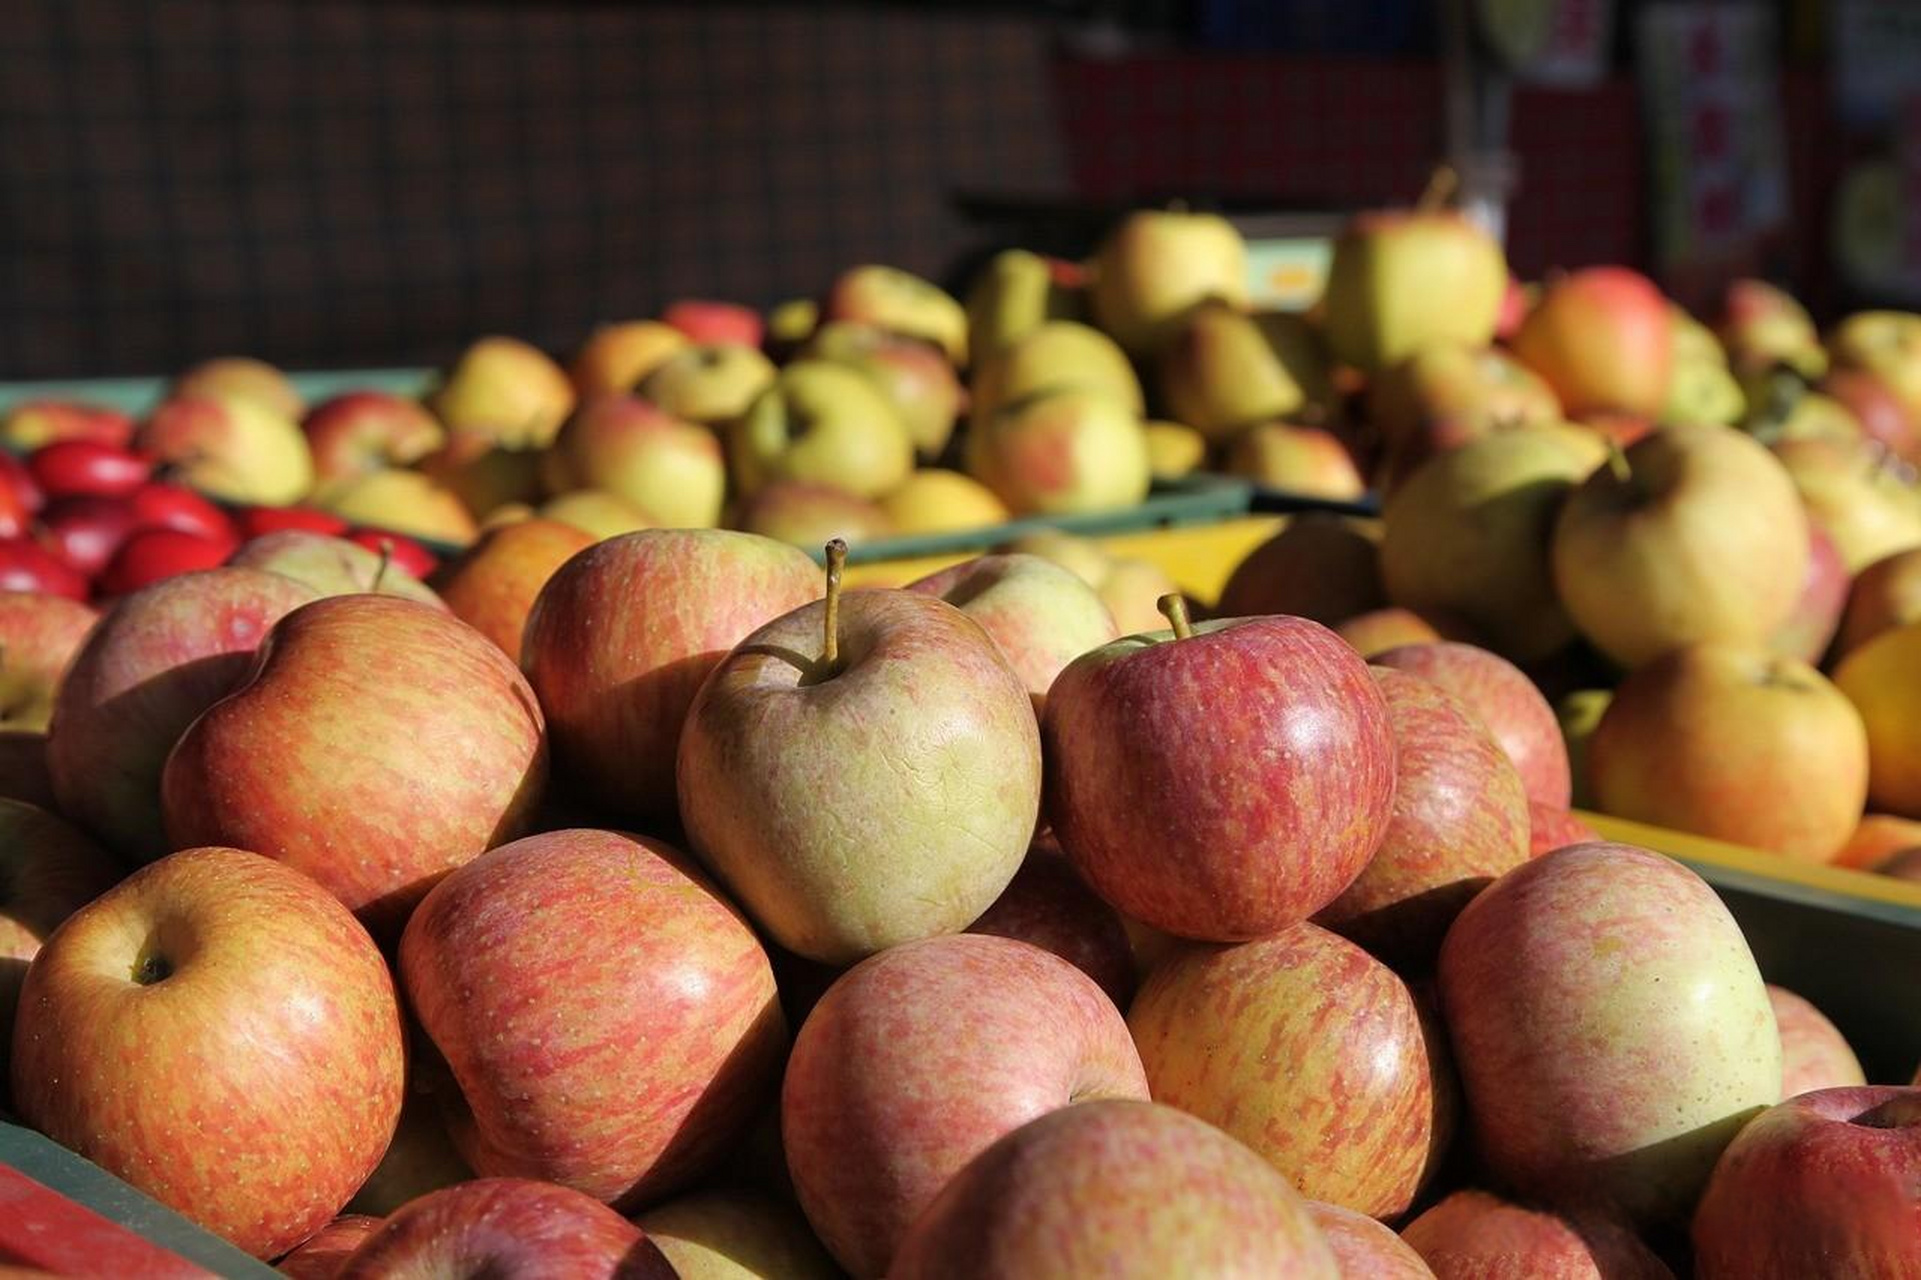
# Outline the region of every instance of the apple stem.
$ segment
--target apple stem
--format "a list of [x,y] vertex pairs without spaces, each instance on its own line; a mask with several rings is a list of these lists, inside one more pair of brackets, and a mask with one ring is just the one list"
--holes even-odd
[[1157,608],[1169,620],[1175,639],[1185,639],[1192,637],[1193,630],[1185,599],[1180,593],[1168,593],[1157,600]]
[[1429,213],[1445,208],[1452,200],[1459,188],[1459,174],[1451,164],[1443,163],[1435,167],[1417,203],[1417,211]]
[[843,539],[835,538],[827,543],[825,548],[826,568],[825,614],[822,661],[830,672],[839,665],[839,607],[842,584],[842,575],[847,552],[847,544]]
[[1613,477],[1622,484],[1630,484],[1634,478],[1630,462],[1625,452],[1617,441],[1608,441],[1607,464]]
[[390,538],[382,538],[379,542],[379,560],[369,588],[369,593],[376,594],[380,593],[385,577],[393,558],[394,544]]

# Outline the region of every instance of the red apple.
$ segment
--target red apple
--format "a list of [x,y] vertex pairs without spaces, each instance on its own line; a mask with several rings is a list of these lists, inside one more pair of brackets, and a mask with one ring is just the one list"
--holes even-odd
[[1127,928],[1116,911],[1087,888],[1055,845],[1037,842],[1001,896],[968,928],[968,932],[1011,938],[1035,945],[1069,962],[1095,981],[1119,1009],[1125,1010],[1136,986],[1135,958]]
[[29,472],[40,489],[49,499],[81,495],[115,498],[128,496],[149,481],[153,468],[152,460],[127,448],[83,440],[69,440],[52,443],[37,450],[28,459]]
[[1840,627],[1850,593],[1850,573],[1837,547],[1818,520],[1809,520],[1810,554],[1802,591],[1788,619],[1770,637],[1769,646],[1773,651],[1812,665],[1819,665]]
[[0,441],[10,450],[33,450],[61,440],[83,440],[122,448],[130,442],[135,428],[133,419],[119,410],[76,403],[48,401],[31,401],[12,406],[0,420]]
[[1308,1206],[1315,1222],[1334,1254],[1341,1275],[1352,1280],[1433,1280],[1433,1273],[1420,1256],[1391,1229],[1372,1217],[1332,1204],[1310,1201]]
[[1921,619],[1921,548],[1909,548],[1873,561],[1861,570],[1850,586],[1835,648],[1836,662],[1884,631]]
[[416,463],[442,445],[447,434],[442,426],[417,400],[381,391],[354,391],[337,396],[309,411],[301,425],[312,453],[315,484],[319,489],[385,467],[405,467]]
[[75,914],[47,940],[25,976],[13,1044],[12,1084],[21,1118],[60,1143],[258,1257],[277,1257],[332,1219],[375,1166],[397,1122],[403,1089],[404,1031],[391,977],[374,943],[333,898],[306,877],[239,849],[202,848],[175,854],[139,871]]
[[293,1280],[332,1280],[345,1260],[362,1242],[382,1225],[382,1218],[359,1214],[343,1214],[329,1222],[276,1264],[276,1269]]
[[1592,267],[1572,273],[1550,285],[1513,338],[1514,353],[1548,382],[1572,417],[1599,411],[1656,417],[1667,399],[1672,359],[1671,320],[1668,301],[1648,278],[1622,267]]
[[677,418],[639,396],[609,393],[591,397],[581,404],[540,459],[540,475],[549,493],[561,494],[584,488],[601,489],[629,502],[665,527],[712,527],[720,521],[728,476],[721,444],[712,429]]
[[1870,813],[1863,816],[1850,838],[1833,860],[1833,865],[1858,869],[1882,866],[1894,855],[1909,849],[1921,847],[1921,821],[1879,813]]
[[1916,1228],[1916,1186],[1921,1180],[1921,1090],[1900,1087],[1828,1088],[1788,1099],[1749,1123],[1723,1153],[1692,1222],[1697,1275],[1703,1280],[1749,1280],[1760,1277],[1899,1276],[1921,1274],[1921,1231]]
[[1205,1123],[1169,1107],[1142,1102],[1092,1101],[1041,1116],[1000,1139],[954,1176],[909,1233],[889,1274],[893,1280],[974,1280],[978,1277],[1114,1277],[1237,1276],[1329,1280],[1341,1275],[1335,1252],[1297,1191],[1247,1149]]
[[239,509],[235,517],[236,530],[243,540],[291,529],[331,536],[343,535],[350,527],[346,520],[332,513],[302,506],[276,507],[247,506]]
[[1878,374],[1865,369],[1843,367],[1833,370],[1819,385],[1819,390],[1840,403],[1859,422],[1864,438],[1878,443],[1890,453],[1913,464],[1921,464],[1921,429],[1904,403]]
[[1781,1046],[1761,976],[1740,930],[1719,897],[1693,872],[1666,857],[1620,844],[1590,843],[1554,850],[1501,877],[1463,910],[1444,942],[1438,965],[1439,992],[1482,1157],[1495,1176],[1551,1203],[1611,1206],[1639,1221],[1680,1217],[1691,1208],[1723,1148],[1746,1121],[1781,1095]]
[[1067,667],[1050,690],[1043,721],[1049,817],[1065,851],[1099,894],[1129,916],[1179,936],[1231,941],[1271,934],[1324,908],[1359,875],[1387,830],[1394,785],[1394,742],[1385,700],[1358,655],[1319,623],[1286,616],[1222,620],[1190,628],[1181,610],[1174,631],[1127,637],[1085,655]]
[[1372,672],[1385,697],[1397,755],[1396,787],[1385,837],[1358,877],[1313,919],[1353,941],[1403,972],[1428,968],[1455,914],[1487,884],[1529,857],[1528,801],[1515,767],[1474,713],[1434,683],[1402,671],[1382,667]]
[[1304,1195],[1386,1219],[1405,1213],[1439,1162],[1452,1131],[1443,1099],[1452,1085],[1405,983],[1359,947],[1312,924],[1302,924],[1256,941],[1229,947],[1188,944],[1161,961],[1147,978],[1128,1015],[1153,1098],[1219,1126],[1266,1159]]
[[479,630],[516,661],[520,660],[526,620],[542,587],[568,559],[596,542],[591,535],[561,522],[532,518],[487,531],[478,542],[442,568],[431,583],[455,616]]
[[1374,655],[1372,663],[1423,677],[1459,699],[1485,725],[1518,770],[1528,799],[1560,809],[1569,807],[1572,785],[1567,752],[1553,709],[1529,679],[1517,667],[1491,652],[1465,644],[1445,642],[1402,647]]
[[669,305],[662,313],[661,320],[678,330],[693,342],[710,344],[731,343],[752,347],[762,346],[766,330],[760,314],[754,308],[726,302],[685,298]]
[[105,568],[121,545],[142,525],[129,499],[79,495],[53,499],[42,513],[39,520],[45,545],[77,573],[89,578],[95,577]]
[[603,541],[567,561],[543,586],[526,620],[521,659],[550,725],[559,762],[602,805],[619,814],[658,822],[675,816],[675,761],[682,723],[702,681],[732,647],[758,626],[818,596],[821,571],[798,549],[752,535],[714,530],[648,530]]
[[1510,276],[1504,292],[1495,326],[1495,338],[1503,343],[1511,342],[1538,298],[1540,290],[1538,285],[1526,284]]
[[393,563],[417,579],[424,579],[433,574],[440,564],[440,558],[416,540],[406,535],[378,528],[358,528],[344,535],[347,540],[377,554],[390,556]]
[[402,1277],[564,1277],[568,1280],[675,1280],[676,1272],[641,1229],[590,1197],[557,1185],[515,1178],[493,1178],[464,1183],[426,1195],[395,1212],[344,1261],[333,1280],[398,1280]]
[[173,484],[153,482],[142,486],[127,499],[141,527],[170,529],[236,544],[239,538],[233,519],[222,509],[194,490]]
[[44,499],[39,497],[37,487],[32,490],[31,496],[39,501],[30,502],[28,490],[23,486],[33,486],[32,478],[27,476],[22,487],[10,483],[0,484],[0,537],[15,538],[24,535],[28,530],[31,516],[44,505]]
[[38,543],[24,537],[0,538],[0,592],[32,592],[58,596],[77,601],[86,601],[89,591],[86,579],[62,559],[50,553]]
[[0,489],[17,501],[8,501],[0,495],[0,513],[11,513],[16,507],[29,513],[37,513],[45,504],[45,496],[32,476],[24,459],[0,449]]
[[1530,857],[1537,857],[1547,852],[1570,845],[1599,840],[1599,835],[1586,823],[1567,810],[1544,805],[1537,801],[1530,801],[1528,806],[1530,822]]
[[1792,991],[1770,984],[1767,989],[1782,1043],[1783,1073],[1782,1098],[1790,1098],[1819,1089],[1865,1086],[1868,1082],[1856,1055],[1838,1029],[1816,1006]]
[[440,609],[387,595],[358,594],[321,598],[277,622],[248,678],[194,722],[174,746],[160,778],[165,830],[175,847],[220,843],[253,850],[315,878],[383,938],[394,935],[429,888],[452,869],[521,833],[530,821],[546,777],[546,735],[539,707],[516,667],[480,634]]
[[236,548],[231,538],[210,538],[166,528],[151,528],[134,532],[121,543],[98,579],[99,590],[106,596],[121,596],[162,580],[197,570],[209,569],[222,565]]
[[781,1118],[786,1155],[803,1210],[828,1250],[855,1275],[884,1274],[908,1229],[948,1180],[997,1139],[1047,1111],[1096,1097],[1147,1098],[1140,1062],[1120,1014],[1090,978],[1059,958],[1020,941],[964,934],[902,944],[868,959],[839,978],[810,1013],[796,1040],[782,1089]]
[[311,588],[280,575],[242,568],[221,568],[165,581],[120,600],[99,622],[76,657],[56,698],[48,742],[48,764],[61,811],[73,816],[120,854],[145,860],[168,851],[159,802],[161,768],[179,736],[200,713],[229,692],[248,671],[256,648],[278,618],[316,597]]
[[1438,1280],[1674,1280],[1671,1270],[1624,1224],[1596,1214],[1563,1215],[1510,1202],[1483,1191],[1468,1189],[1447,1196],[1403,1228],[1402,1239],[1417,1252]]
[[1387,604],[1379,574],[1377,540],[1347,518],[1327,513],[1304,513],[1290,518],[1285,528],[1248,554],[1236,567],[1223,588],[1215,613],[1223,617],[1247,617],[1270,614],[1289,614],[1331,626]]

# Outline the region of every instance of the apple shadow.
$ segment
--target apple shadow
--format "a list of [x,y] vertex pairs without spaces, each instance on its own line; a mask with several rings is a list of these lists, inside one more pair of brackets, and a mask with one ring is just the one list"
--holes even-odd
[[1484,875],[1440,885],[1326,927],[1365,949],[1405,979],[1423,978],[1433,972],[1442,942],[1454,919],[1493,879]]

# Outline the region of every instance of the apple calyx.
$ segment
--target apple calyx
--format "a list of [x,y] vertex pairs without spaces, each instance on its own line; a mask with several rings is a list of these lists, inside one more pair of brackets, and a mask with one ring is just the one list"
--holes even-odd
[[1191,638],[1194,633],[1184,597],[1178,593],[1169,593],[1157,599],[1157,608],[1168,619],[1175,639],[1180,640]]
[[821,677],[826,678],[837,673],[839,665],[839,605],[842,587],[842,577],[847,551],[847,544],[842,538],[834,538],[825,545],[826,575],[823,646],[820,663]]
[[131,976],[133,983],[142,986],[151,986],[162,982],[171,976],[174,970],[171,962],[156,950],[143,951],[136,961]]

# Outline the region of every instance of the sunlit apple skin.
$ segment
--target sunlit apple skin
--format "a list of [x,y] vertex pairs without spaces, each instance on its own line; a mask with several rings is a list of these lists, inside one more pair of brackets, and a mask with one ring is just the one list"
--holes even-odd
[[488,530],[474,546],[446,566],[432,579],[437,592],[455,616],[477,629],[517,663],[520,659],[526,622],[541,589],[565,561],[596,542],[592,535],[556,521],[534,518]]
[[1308,620],[1281,616],[1202,623],[1184,640],[1164,631],[1122,639],[1075,660],[1050,689],[1043,722],[1049,818],[1064,849],[1095,890],[1127,915],[1179,936],[1229,941],[1258,937],[1298,922],[1331,902],[1359,874],[1385,834],[1394,786],[1394,743],[1385,701],[1362,660],[1332,632]]
[[324,598],[289,614],[273,628],[248,679],[198,718],[173,747],[161,776],[162,812],[175,848],[216,841],[269,856],[315,879],[345,903],[378,937],[392,937],[433,883],[455,867],[520,834],[531,820],[547,775],[546,733],[539,707],[516,667],[480,634],[440,609],[384,595],[362,594]]
[[1462,702],[1491,733],[1518,770],[1528,799],[1559,809],[1568,809],[1572,790],[1571,770],[1566,746],[1552,707],[1522,671],[1497,655],[1471,645],[1447,641],[1396,648],[1372,656],[1371,663],[1426,678]]
[[726,483],[726,467],[719,442],[710,429],[676,419],[645,400],[630,395],[604,394],[585,399],[541,457],[540,471],[549,492],[556,494],[593,486],[628,500],[667,527],[710,527],[719,522]]
[[0,730],[45,730],[50,719],[57,689],[100,616],[91,606],[59,596],[23,591],[0,592]]
[[154,460],[170,466],[175,479],[216,498],[238,504],[282,505],[302,500],[314,485],[314,463],[308,442],[294,418],[277,413],[255,401],[178,396],[157,408],[134,437],[137,448]]
[[676,1280],[675,1270],[639,1227],[587,1196],[559,1185],[518,1178],[490,1178],[460,1184],[426,1195],[395,1212],[347,1258],[333,1280],[438,1280],[442,1277],[565,1277],[569,1280]]
[[1482,1156],[1494,1175],[1551,1203],[1607,1205],[1641,1222],[1686,1216],[1722,1150],[1742,1124],[1781,1096],[1781,1048],[1772,1012],[1752,954],[1728,910],[1701,878],[1672,860],[1630,846],[1593,842],[1551,851],[1498,879],[1461,912],[1442,947],[1438,968],[1440,997]]
[[1370,373],[1393,366],[1433,342],[1455,342],[1481,347],[1493,338],[1508,283],[1508,270],[1499,243],[1458,211],[1391,210],[1366,213],[1353,218],[1335,241],[1324,302],[1330,346],[1338,359]]
[[1358,1280],[1433,1280],[1433,1273],[1421,1257],[1392,1230],[1374,1218],[1339,1206],[1311,1200],[1308,1206],[1315,1222],[1334,1254],[1342,1276]]
[[1304,1195],[1385,1219],[1407,1212],[1445,1150],[1452,1129],[1438,1097],[1450,1086],[1406,984],[1360,947],[1310,923],[1256,941],[1227,947],[1189,943],[1155,966],[1127,1015],[1154,1098],[1221,1127],[1265,1158]]
[[1147,1098],[1140,1062],[1121,1015],[1091,979],[1054,955],[1010,939],[961,934],[908,943],[874,956],[841,976],[813,1009],[797,1036],[781,1090],[783,1145],[802,1207],[823,1243],[852,1274],[883,1275],[909,1227],[950,1178],[995,1140],[1039,1115],[1089,1098]]
[[77,655],[56,699],[48,740],[48,768],[59,805],[123,856],[147,860],[168,851],[160,803],[160,777],[168,754],[191,722],[247,675],[256,648],[279,618],[317,597],[311,588],[280,575],[242,568],[221,568],[171,579],[124,598],[97,625]]
[[577,829],[537,835],[496,848],[449,876],[422,902],[400,942],[400,969],[412,1009],[460,1085],[460,1102],[448,1114],[456,1147],[482,1176],[540,1177],[629,1210],[687,1182],[718,1156],[774,1082],[787,1039],[768,958],[746,922],[667,845],[614,832]]
[[118,447],[127,446],[134,432],[135,423],[129,416],[117,410],[67,402],[31,401],[12,406],[0,419],[0,440],[6,447],[24,452],[34,450],[46,444],[62,439],[84,439]]
[[1336,1252],[1316,1225],[1311,1209],[1284,1178],[1219,1130],[1172,1108],[1144,1102],[1090,1101],[1043,1116],[999,1140],[956,1176],[914,1227],[890,1274],[894,1280],[973,1280],[977,1277],[1122,1277],[1133,1280],[1178,1276],[1287,1277],[1291,1280],[1332,1280],[1341,1275]]
[[1624,1223],[1599,1215],[1566,1216],[1501,1199],[1483,1190],[1461,1190],[1438,1202],[1403,1228],[1402,1239],[1420,1255],[1438,1280],[1673,1280],[1673,1272]]
[[1548,287],[1539,303],[1528,313],[1512,343],[1516,355],[1550,384],[1571,417],[1596,412],[1617,412],[1655,418],[1667,398],[1673,358],[1672,326],[1668,303],[1654,283],[1636,272],[1620,267],[1592,267],[1572,273]]
[[380,554],[345,538],[296,529],[287,529],[252,538],[228,559],[230,565],[270,572],[301,582],[322,596],[336,596],[374,592],[409,599],[438,608],[446,607],[440,597],[390,556],[384,563]]
[[383,467],[412,465],[441,446],[447,437],[444,428],[417,400],[381,391],[361,391],[342,394],[314,408],[301,423],[313,457],[315,485],[322,487]]
[[1140,210],[1130,214],[1108,234],[1097,250],[1088,295],[1091,311],[1099,325],[1134,356],[1152,355],[1175,335],[1190,313],[1216,299],[1242,309],[1248,304],[1247,247],[1237,227],[1219,215],[1202,212]]
[[575,390],[563,371],[539,349],[512,337],[491,336],[480,338],[463,351],[429,401],[430,408],[451,433],[483,433],[510,447],[540,446],[550,442],[575,403]]
[[668,324],[654,320],[616,322],[598,327],[589,337],[570,362],[568,373],[580,398],[605,392],[628,392],[670,356],[690,344],[685,334]]
[[1921,1176],[1921,1089],[1897,1087],[1829,1088],[1788,1099],[1751,1122],[1725,1150],[1692,1222],[1697,1274],[1704,1280],[1768,1280],[1820,1276],[1904,1276],[1921,1273],[1921,1232],[1916,1229],[1916,1185]]
[[1856,707],[1867,729],[1869,748],[1869,802],[1872,808],[1906,818],[1921,819],[1921,723],[1915,712],[1921,705],[1921,667],[1916,664],[1921,651],[1921,623],[1910,623],[1882,632],[1846,656],[1835,668],[1834,683]]
[[1782,1043],[1784,1099],[1820,1089],[1864,1086],[1868,1083],[1858,1059],[1838,1029],[1815,1005],[1792,991],[1770,984],[1767,989]]
[[1543,805],[1537,801],[1529,801],[1530,831],[1530,857],[1534,857],[1568,845],[1595,841],[1601,838],[1588,824],[1575,816],[1571,811]]
[[333,897],[307,878],[246,851],[194,848],[147,866],[71,917],[47,942],[28,970],[14,1032],[12,1078],[15,1102],[27,1123],[256,1256],[276,1257],[332,1219],[379,1160],[398,1118],[404,1081],[404,1030],[391,976],[372,940]]
[[1921,619],[1921,548],[1913,548],[1881,558],[1862,569],[1847,589],[1846,602],[1834,648],[1837,661],[1886,630]]

